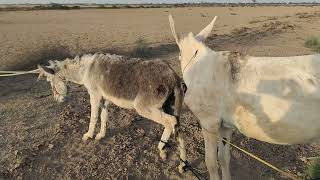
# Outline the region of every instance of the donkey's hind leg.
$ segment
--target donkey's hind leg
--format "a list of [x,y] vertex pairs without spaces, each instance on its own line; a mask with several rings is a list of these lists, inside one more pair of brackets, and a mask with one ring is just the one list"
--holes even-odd
[[177,123],[177,121],[175,117],[168,114],[167,114],[160,109],[155,107],[154,108],[141,105],[139,103],[135,103],[135,108],[138,113],[139,114],[144,117],[154,121],[160,124],[164,125],[165,129],[164,130],[160,141],[158,147],[160,155],[160,156],[162,159],[166,159],[166,152],[164,148],[165,148],[166,143],[167,143],[170,136],[174,131],[174,129]]
[[185,171],[186,164],[185,163],[187,160],[187,158],[185,144],[185,140],[184,142],[185,137],[183,133],[179,131],[179,132],[176,133],[176,137],[178,142],[178,146],[180,154],[179,153],[180,159],[179,172],[182,173],[186,172]]

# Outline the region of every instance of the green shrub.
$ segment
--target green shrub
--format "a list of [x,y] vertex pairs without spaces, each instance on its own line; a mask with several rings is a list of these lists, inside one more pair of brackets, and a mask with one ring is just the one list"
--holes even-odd
[[308,165],[306,170],[305,173],[305,177],[306,175],[305,179],[309,179],[313,180],[316,179],[320,179],[320,159],[316,159],[314,160]]
[[139,38],[135,43],[136,45],[135,49],[133,53],[133,56],[136,57],[144,58],[145,57],[150,57],[151,55],[151,47],[148,47],[147,44],[143,38]]
[[320,52],[320,38],[318,37],[312,37],[308,38],[305,42],[305,47],[310,48],[314,51],[316,52]]

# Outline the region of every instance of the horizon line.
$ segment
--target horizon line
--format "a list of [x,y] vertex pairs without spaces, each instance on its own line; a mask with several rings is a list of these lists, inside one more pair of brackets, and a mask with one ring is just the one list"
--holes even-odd
[[55,4],[74,5],[80,4],[85,5],[149,5],[147,4],[154,5],[162,5],[181,4],[320,4],[320,2],[295,2],[290,1],[286,2],[187,2],[181,3],[183,2],[169,3],[127,3],[58,3],[54,2],[46,3],[0,3],[0,5],[37,5],[41,4],[46,5]]

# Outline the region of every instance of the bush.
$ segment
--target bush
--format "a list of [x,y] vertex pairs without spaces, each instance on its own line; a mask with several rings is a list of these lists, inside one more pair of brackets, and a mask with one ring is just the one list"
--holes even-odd
[[105,9],[106,8],[105,5],[102,4],[97,7],[99,9]]
[[318,37],[312,37],[308,38],[305,42],[305,47],[310,48],[314,51],[319,53],[320,51],[320,38]]
[[139,38],[135,43],[136,45],[135,50],[133,52],[132,56],[137,57],[143,58],[148,57],[152,56],[151,55],[151,50],[152,48],[147,46],[147,45],[144,39],[143,38]]
[[307,176],[304,178],[313,180],[316,179],[320,179],[320,159],[315,159],[317,160],[313,160],[307,168],[305,172],[305,176]]

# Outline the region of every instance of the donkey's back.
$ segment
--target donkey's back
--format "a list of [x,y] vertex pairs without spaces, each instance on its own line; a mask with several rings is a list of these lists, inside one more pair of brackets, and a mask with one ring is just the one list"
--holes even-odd
[[242,74],[242,79],[237,90],[238,100],[234,113],[237,126],[240,131],[247,136],[260,140],[278,144],[294,144],[310,142],[320,138],[320,123],[319,118],[320,96],[320,55],[308,55],[306,56],[282,57],[253,57],[248,59],[248,64],[244,68]]
[[90,90],[90,86],[100,91],[105,98],[124,108],[133,108],[133,102],[138,96],[150,99],[145,103],[154,103],[159,104],[159,108],[173,91],[175,86],[180,86],[180,78],[166,62],[158,60],[150,61],[146,61],[134,58],[130,59],[122,56],[106,54],[96,54],[88,68],[87,85]]

